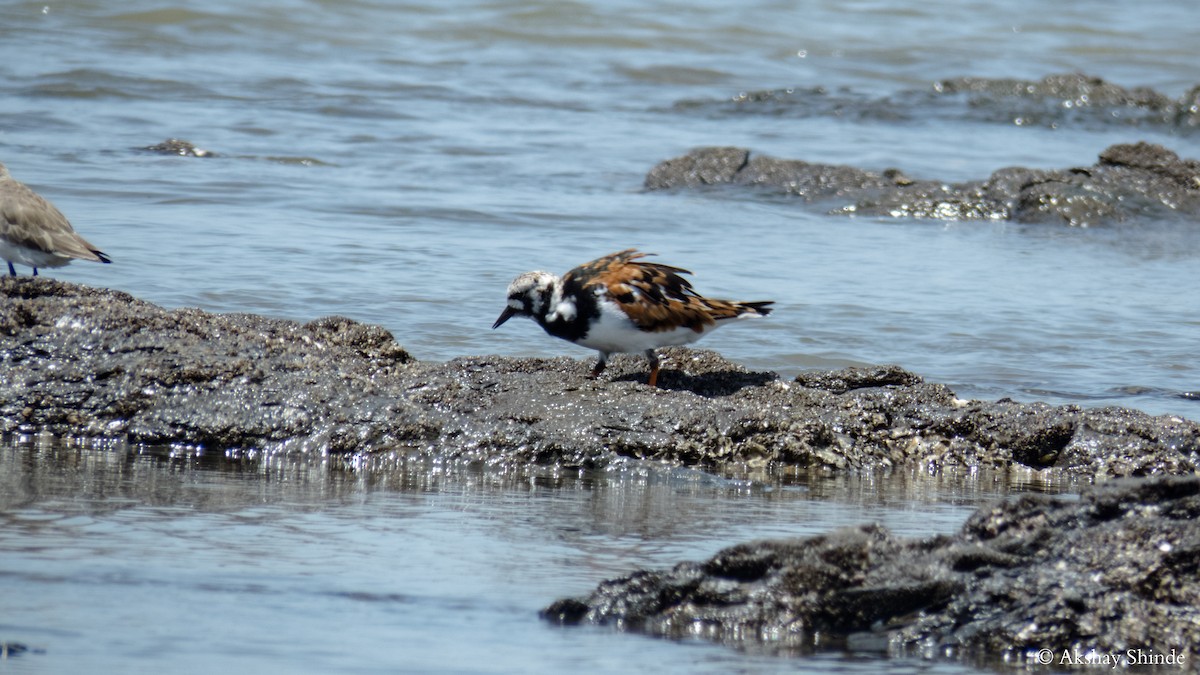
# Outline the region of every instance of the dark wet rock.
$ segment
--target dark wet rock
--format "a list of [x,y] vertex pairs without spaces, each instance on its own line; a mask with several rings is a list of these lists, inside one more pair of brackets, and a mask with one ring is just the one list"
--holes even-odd
[[8,658],[17,656],[28,653],[37,653],[41,650],[31,650],[29,646],[18,642],[10,642],[0,641],[0,662]]
[[621,457],[648,459],[730,473],[798,468],[873,469],[892,467],[1051,467],[1080,477],[1194,473],[1200,461],[1200,424],[1174,417],[1153,417],[1133,410],[958,400],[952,391],[894,366],[804,374],[788,383],[773,373],[748,371],[708,350],[667,349],[659,390],[645,386],[645,359],[633,355],[614,358],[604,379],[588,379],[594,359],[471,357],[440,363],[418,362],[383,329],[336,316],[303,323],[242,314],[216,315],[193,309],[167,310],[118,292],[88,288],[44,278],[4,277],[0,289],[0,433],[48,432],[63,436],[122,439],[136,443],[194,445],[211,450],[401,454],[493,463],[599,466]]
[[1115,145],[1104,151],[1099,158],[1099,166],[1130,170],[1142,170],[1173,181],[1176,187],[1191,191],[1200,189],[1200,162],[1193,160],[1182,160],[1174,153],[1160,146],[1142,142],[1143,143]]
[[160,143],[142,148],[140,149],[150,152],[161,154],[203,158],[206,157],[216,157],[217,154],[201,148],[196,147],[193,143],[180,139],[170,138]]
[[1088,491],[1078,500],[1035,495],[1012,498],[975,512],[957,534],[917,541],[898,538],[880,526],[869,525],[806,539],[752,542],[727,548],[705,562],[683,562],[668,570],[646,570],[603,583],[587,597],[560,600],[542,611],[546,619],[567,624],[598,623],[663,637],[699,637],[743,648],[807,654],[815,649],[876,646],[894,655],[952,656],[982,662],[1037,665],[1038,650],[1052,649],[1054,664],[1068,650],[1126,654],[1129,649],[1182,654],[1188,664],[1200,658],[1200,477],[1125,480]]
[[710,148],[704,152],[692,153],[686,156],[664,162],[652,170],[645,180],[648,189],[658,189],[666,187],[695,187],[733,182],[739,173],[746,165],[750,152],[740,148]]
[[331,448],[352,449],[336,442],[354,427],[352,402],[367,399],[377,391],[372,381],[413,360],[383,329],[331,317],[305,325],[250,315],[214,315],[192,309],[168,311],[119,292],[92,289],[48,280],[39,284],[6,284],[0,315],[0,353],[6,375],[0,387],[0,430],[47,429],[60,433],[104,437],[128,437],[135,441],[230,447],[260,447],[267,443],[321,435]]
[[887,176],[844,166],[812,163],[796,160],[783,160],[762,156],[751,157],[751,151],[739,148],[715,147],[699,149],[685,156],[660,163],[650,171],[645,180],[645,187],[652,190],[709,185],[732,184],[773,188],[809,200],[833,197],[869,190],[878,190],[896,185],[893,179]]
[[[698,148],[684,157],[668,160],[652,168],[644,180],[647,190],[685,188],[720,184],[758,188],[831,205],[832,214],[968,220],[1004,220],[1057,223],[1080,226],[1122,221],[1137,217],[1181,219],[1200,217],[1200,161],[1184,159],[1164,147],[1147,143],[1114,145],[1102,152],[1096,164],[1088,167],[1049,170],[1014,167],[998,170],[985,180],[956,183],[910,178],[895,168],[876,173],[855,168],[757,156],[742,148]],[[702,170],[719,165],[722,170]]]
[[795,378],[795,382],[803,387],[828,391],[837,394],[841,394],[857,389],[894,385],[907,387],[923,383],[922,378],[895,365],[870,368],[860,368],[852,367],[837,371],[813,371],[802,373]]
[[1100,78],[1078,73],[1050,75],[1039,81],[1033,81],[1016,79],[964,77],[941,80],[934,85],[933,90],[941,94],[969,93],[999,99],[1053,99],[1058,104],[1068,102],[1072,107],[1097,106],[1129,106],[1162,109],[1169,107],[1172,103],[1171,99],[1148,88],[1142,87],[1131,89],[1107,82]]
[[1071,73],[1050,75],[1039,81],[963,77],[938,81],[931,91],[937,97],[959,100],[977,116],[990,117],[992,121],[1052,127],[1065,126],[1157,125],[1187,129],[1200,125],[1200,115],[1186,95],[1177,100],[1146,87],[1127,88],[1085,74]]
[[761,115],[798,118],[829,116],[856,120],[917,123],[966,120],[985,123],[1056,128],[1110,129],[1115,126],[1161,127],[1182,134],[1200,130],[1200,85],[1176,99],[1145,87],[1126,88],[1083,73],[1052,74],[1040,80],[1000,79],[965,77],[940,80],[928,88],[904,90],[887,96],[871,96],[845,89],[795,88],[743,92],[724,100],[687,100],[675,104],[678,111],[734,116]]

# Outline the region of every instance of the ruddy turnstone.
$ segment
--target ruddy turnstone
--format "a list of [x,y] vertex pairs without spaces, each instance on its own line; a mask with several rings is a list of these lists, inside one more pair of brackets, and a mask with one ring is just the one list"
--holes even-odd
[[66,217],[53,205],[22,183],[13,179],[4,165],[0,163],[0,257],[7,262],[10,275],[17,276],[13,263],[31,266],[36,277],[38,267],[59,267],[68,264],[73,258],[108,263],[112,262],[106,255],[76,233]]
[[766,316],[773,301],[737,302],[705,298],[697,293],[684,275],[691,272],[674,266],[640,261],[646,254],[628,249],[579,266],[560,277],[544,271],[522,273],[511,283],[507,292],[507,306],[494,323],[494,330],[514,316],[528,316],[551,335],[600,352],[599,359],[591,375],[596,378],[603,370],[611,353],[643,351],[650,363],[649,386],[656,386],[660,363],[655,351],[658,347],[688,344],[731,319]]

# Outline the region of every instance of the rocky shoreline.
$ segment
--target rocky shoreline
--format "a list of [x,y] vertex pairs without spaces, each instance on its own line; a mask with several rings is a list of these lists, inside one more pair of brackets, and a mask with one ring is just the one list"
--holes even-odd
[[142,444],[199,446],[209,450],[368,454],[386,451],[503,463],[599,466],[619,457],[650,459],[721,472],[737,467],[866,470],[916,465],[929,468],[1023,466],[1101,478],[1157,474],[1190,475],[1200,460],[1200,423],[1173,416],[1155,417],[1130,409],[959,400],[951,390],[894,366],[803,374],[789,382],[770,372],[750,372],[710,351],[667,349],[660,389],[645,386],[642,358],[617,358],[606,377],[591,381],[589,360],[468,357],[441,363],[418,362],[384,329],[335,316],[302,323],[243,314],[219,315],[192,309],[167,310],[116,291],[94,289],[45,278],[5,278],[0,283],[0,352],[6,376],[0,384],[0,434],[48,432],[59,436],[119,439]]
[[1197,582],[1200,541],[1200,477],[1192,476],[1125,480],[1087,491],[1079,501],[1028,494],[976,511],[957,534],[922,540],[903,540],[873,524],[806,539],[752,542],[727,548],[706,561],[681,563],[669,570],[645,570],[603,583],[587,597],[559,600],[542,612],[546,619],[565,624],[596,623],[663,637],[697,637],[751,650],[797,655],[824,649],[846,649],[899,656],[952,657],[987,665],[1007,664],[1018,667],[1090,665],[1107,657],[1109,667],[1139,665],[1139,658],[1161,658],[1156,665],[1188,666],[1200,660],[1200,586]]
[[1041,648],[1177,648],[1194,657],[1200,644],[1196,566],[1200,556],[1200,423],[1173,416],[1154,417],[1131,409],[959,400],[950,389],[895,366],[806,373],[789,382],[770,372],[751,372],[707,350],[667,349],[659,390],[644,385],[644,359],[616,358],[603,379],[590,380],[590,360],[469,357],[436,364],[417,361],[384,329],[333,316],[305,323],[242,314],[218,315],[192,309],[167,310],[123,293],[39,278],[2,278],[0,286],[0,432],[202,447],[205,451],[322,454],[368,457],[387,453],[515,466],[601,467],[624,458],[648,459],[725,475],[763,475],[801,469],[828,471],[1022,467],[1090,481],[1121,478],[1076,500],[1024,495],[981,510],[955,536],[906,542],[873,525],[801,541],[756,542],[735,546],[702,563],[683,563],[669,571],[644,571],[603,584],[587,598],[561,600],[544,611],[548,620],[610,624],[662,636],[698,636],[742,647],[801,653],[825,647],[990,658]]
[[928,87],[903,89],[887,95],[868,95],[847,89],[820,86],[749,91],[721,99],[693,99],[677,102],[672,109],[683,114],[702,114],[717,117],[753,116],[795,118],[832,117],[857,121],[877,121],[889,124],[912,124],[967,121],[1008,126],[1110,130],[1115,127],[1162,129],[1184,136],[1200,129],[1200,86],[1193,86],[1179,97],[1172,97],[1146,86],[1125,87],[1085,73],[1057,73],[1035,80],[1008,78],[964,77],[940,79]]
[[957,183],[909,176],[899,169],[873,170],[756,155],[746,148],[714,147],[695,149],[686,155],[661,162],[650,170],[643,183],[647,190],[710,188],[714,186],[759,190],[823,204],[830,214],[956,220],[1007,220],[1025,223],[1063,224],[1080,227],[1148,218],[1161,221],[1193,220],[1200,214],[1200,161],[1182,158],[1163,146],[1143,143],[1114,145],[1102,151],[1094,165],[1053,170],[1013,167],[1000,169],[985,179]]

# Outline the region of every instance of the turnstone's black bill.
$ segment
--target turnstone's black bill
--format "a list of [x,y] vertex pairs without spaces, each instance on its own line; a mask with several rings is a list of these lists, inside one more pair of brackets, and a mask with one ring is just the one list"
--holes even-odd
[[628,249],[579,266],[561,277],[542,271],[527,272],[517,277],[508,288],[506,307],[493,325],[494,330],[514,316],[526,316],[537,322],[549,334],[601,352],[592,376],[599,376],[612,353],[643,351],[650,362],[649,384],[656,387],[660,364],[655,352],[656,347],[690,344],[729,319],[765,316],[770,313],[773,301],[737,302],[705,298],[696,293],[684,275],[691,273],[681,268],[638,260],[648,255]]
[[107,256],[77,234],[65,216],[54,206],[25,185],[13,179],[4,165],[0,163],[0,257],[7,262],[10,275],[16,276],[15,263],[32,267],[34,277],[39,267],[62,267],[75,258],[105,263],[112,262]]

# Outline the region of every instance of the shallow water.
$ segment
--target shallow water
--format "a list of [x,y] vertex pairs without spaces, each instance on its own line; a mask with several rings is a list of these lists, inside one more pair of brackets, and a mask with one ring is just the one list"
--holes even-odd
[[[773,485],[722,480],[699,473],[634,463],[602,472],[563,472],[546,469],[510,472],[382,459],[357,467],[324,460],[240,459],[132,449],[66,447],[29,440],[0,448],[0,641],[18,641],[33,649],[8,663],[31,672],[196,672],[270,670],[281,672],[628,672],[631,667],[677,672],[872,672],[879,665],[870,655],[830,654],[803,661],[733,652],[716,646],[672,643],[595,628],[560,628],[538,620],[537,611],[559,597],[585,593],[601,581],[644,567],[669,567],[682,560],[706,558],[725,546],[751,539],[815,535],[838,526],[880,521],[899,534],[916,537],[955,531],[972,508],[1004,492],[1004,476],[907,476],[828,478]],[[940,672],[968,672],[972,669],[944,663]],[[906,667],[926,671],[931,664],[914,661]]]
[[[483,354],[592,356],[519,321],[491,332],[508,280],[526,269],[564,270],[598,255],[635,245],[695,271],[698,290],[712,295],[779,303],[771,319],[721,331],[700,343],[750,367],[782,372],[894,362],[968,396],[1123,406],[1200,418],[1198,365],[1200,228],[1194,222],[1136,222],[1092,228],[832,217],[791,199],[724,192],[646,193],[641,180],[655,163],[705,145],[740,145],[765,154],[952,180],[977,179],[1010,164],[1052,168],[1090,165],[1109,144],[1145,140],[1200,158],[1200,132],[1160,126],[996,124],[940,111],[928,117],[744,114],[710,106],[752,90],[814,87],[877,101],[954,76],[1028,78],[1077,71],[1179,97],[1195,84],[1200,51],[1200,5],[1169,0],[1128,3],[832,2],[404,2],[301,0],[186,3],[42,0],[0,7],[0,162],[57,204],[115,263],[46,270],[48,276],[122,290],[157,303],[309,320],[334,313],[384,325],[421,360]],[[752,537],[814,534],[845,524],[879,519],[907,535],[952,530],[992,489],[975,481],[852,478],[793,489],[732,485],[689,475],[520,476],[393,466],[346,471],[316,464],[250,464],[109,449],[5,449],[0,636],[46,649],[5,665],[34,671],[121,670],[285,670],[627,671],[631,664],[668,671],[877,669],[838,655],[797,663],[589,630],[558,630],[535,619],[537,608],[639,566],[673,564]],[[220,155],[207,160],[136,152],[170,137],[182,137]]]

